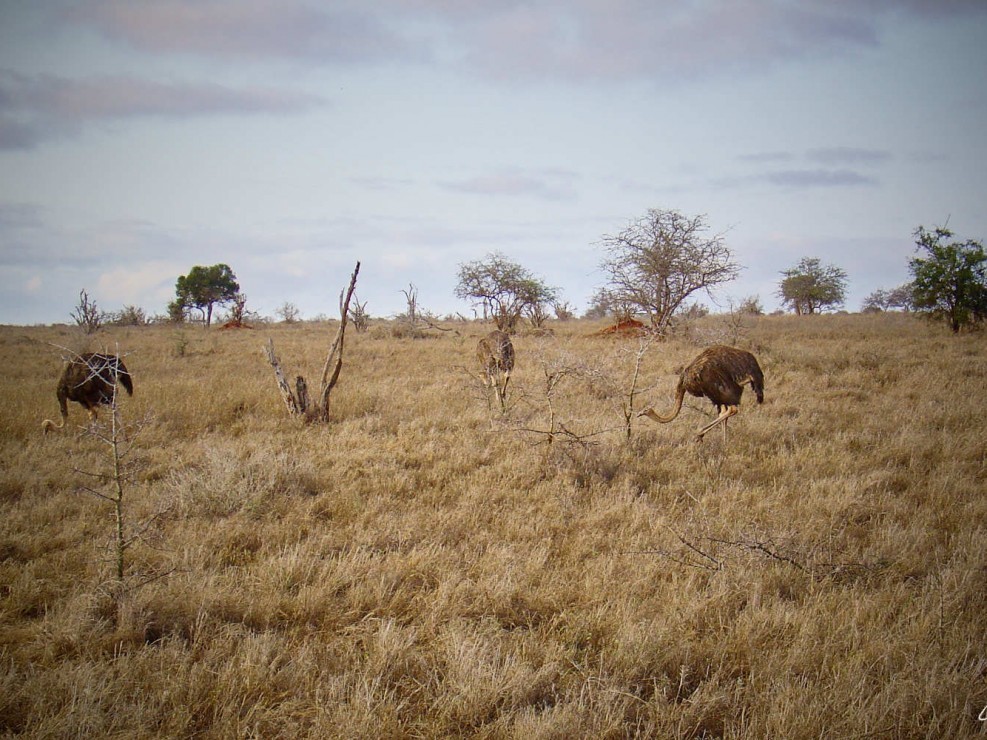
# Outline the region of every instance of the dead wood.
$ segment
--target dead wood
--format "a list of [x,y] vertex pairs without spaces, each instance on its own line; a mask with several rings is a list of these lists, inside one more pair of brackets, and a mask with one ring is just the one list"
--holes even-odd
[[343,361],[344,339],[348,316],[349,305],[353,295],[361,263],[357,262],[347,289],[340,296],[340,323],[326,358],[322,371],[320,391],[316,403],[312,402],[305,379],[302,375],[297,376],[295,384],[295,392],[292,391],[286,379],[281,363],[274,350],[273,340],[269,338],[266,348],[267,358],[273,369],[280,393],[290,415],[303,415],[308,422],[327,422],[329,418],[329,397],[339,378]]

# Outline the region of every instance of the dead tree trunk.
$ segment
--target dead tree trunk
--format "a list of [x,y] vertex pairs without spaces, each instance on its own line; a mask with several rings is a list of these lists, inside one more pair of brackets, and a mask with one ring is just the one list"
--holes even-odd
[[290,415],[302,415],[306,421],[323,423],[329,421],[329,399],[332,391],[338,381],[342,366],[345,329],[347,324],[349,305],[354,292],[360,265],[357,261],[347,289],[340,294],[340,324],[327,356],[322,372],[320,392],[314,403],[309,394],[306,381],[302,375],[296,377],[294,393],[287,381],[281,363],[274,350],[273,340],[269,338],[268,343],[265,348],[268,360],[273,369],[279,390]]
[[[274,352],[273,340],[269,338],[265,349],[268,360],[274,370],[275,378],[284,402],[288,410],[289,414],[293,415],[303,413],[304,409],[299,403],[298,399],[292,391],[286,379],[279,359]],[[299,376],[298,380],[304,382],[303,378]]]

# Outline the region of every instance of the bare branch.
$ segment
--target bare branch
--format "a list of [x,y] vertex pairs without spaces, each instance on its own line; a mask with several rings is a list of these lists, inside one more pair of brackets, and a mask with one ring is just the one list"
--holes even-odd
[[653,209],[617,235],[603,237],[602,242],[609,255],[600,266],[609,276],[609,286],[603,293],[610,304],[632,307],[649,315],[653,331],[663,335],[668,328],[672,317],[690,295],[698,291],[704,291],[736,277],[740,270],[721,234],[706,236],[707,225],[705,215],[688,218],[676,211]]
[[344,335],[350,313],[350,304],[353,297],[360,265],[357,261],[347,289],[340,294],[340,322],[337,332],[328,352],[322,371],[321,385],[317,402],[313,403],[304,376],[296,376],[294,393],[289,385],[279,359],[274,351],[273,341],[270,337],[265,348],[267,358],[273,369],[280,393],[290,415],[303,415],[306,420],[324,422],[329,418],[328,398],[338,380],[342,365]]
[[792,557],[782,554],[771,540],[759,540],[755,539],[739,540],[728,540],[710,537],[709,541],[716,543],[723,544],[744,549],[755,552],[758,552],[768,557],[791,565],[801,572],[807,573],[811,573],[810,569],[803,563],[796,560]]
[[666,524],[665,528],[669,531],[684,545],[690,550],[698,555],[714,564],[716,568],[710,568],[714,570],[720,570],[722,567],[722,562],[718,560],[701,549],[696,545],[688,540],[681,534],[673,529],[671,526]]
[[[342,367],[343,345],[350,301],[354,292],[361,263],[358,261],[352,274],[349,285],[345,293],[345,298],[341,293],[340,304],[340,324],[326,359],[322,374],[322,382],[319,399],[318,406],[315,412],[319,421],[327,421],[329,414],[328,403],[330,394],[337,382]],[[330,365],[332,369],[330,376]]]

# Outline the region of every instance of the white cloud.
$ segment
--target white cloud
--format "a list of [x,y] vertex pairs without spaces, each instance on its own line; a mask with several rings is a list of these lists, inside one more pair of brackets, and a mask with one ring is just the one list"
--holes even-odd
[[852,170],[845,170],[816,169],[812,170],[788,170],[772,172],[763,175],[762,179],[774,185],[792,188],[834,187],[869,185],[877,185],[878,181],[874,178]]
[[506,170],[498,172],[481,175],[459,181],[447,181],[440,184],[447,190],[486,196],[526,196],[549,200],[567,200],[575,198],[576,194],[573,183],[577,176],[574,173],[562,170],[554,170],[538,172],[526,172],[518,170]]
[[843,146],[839,147],[832,147],[812,149],[806,153],[808,159],[827,165],[844,164],[877,164],[886,162],[892,158],[891,153],[885,150],[868,149],[864,148]]
[[256,0],[250,3],[226,3],[197,0],[158,0],[153,3],[135,3],[124,0],[98,0],[68,12],[70,21],[93,27],[105,36],[151,53],[189,53],[216,58],[283,59],[346,65],[445,61],[495,79],[625,80],[690,78],[767,66],[785,60],[831,56],[879,46],[887,20],[894,16],[937,18],[984,12],[985,4],[960,0],[840,1],[826,0],[700,0],[693,2],[655,2],[651,0],[549,0],[535,4],[512,1],[493,3],[453,3],[448,0],[383,0],[370,4],[355,1],[323,4],[301,0]]
[[52,75],[26,75],[0,69],[0,149],[30,149],[43,141],[73,134],[92,121],[141,117],[185,118],[222,115],[289,114],[306,112],[324,105],[326,101],[318,96],[268,87],[235,88],[211,83],[165,83],[128,76],[76,78]]
[[127,0],[98,0],[72,10],[66,17],[72,21],[94,27],[106,36],[149,51],[194,53],[213,57],[254,58],[282,57],[333,62],[366,62],[383,57],[408,59],[412,57],[412,47],[381,18],[362,4],[347,8],[334,5],[272,0],[254,0],[248,3],[206,2],[199,0],[157,0],[152,3],[134,3]]

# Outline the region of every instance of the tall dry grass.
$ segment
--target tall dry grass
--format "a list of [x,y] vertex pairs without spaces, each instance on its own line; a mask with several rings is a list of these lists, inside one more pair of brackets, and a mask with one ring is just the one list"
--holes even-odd
[[[589,336],[599,325],[567,321],[553,335],[516,337],[518,362],[506,415],[487,400],[471,366],[478,324],[423,339],[403,338],[385,326],[349,336],[341,382],[331,398],[332,424],[306,427],[287,417],[261,348],[272,335],[288,372],[316,376],[333,332],[324,325],[292,325],[238,333],[161,327],[112,329],[85,340],[66,328],[0,328],[0,733],[33,737],[875,737],[963,737],[986,733],[977,716],[987,703],[987,510],[983,400],[987,394],[987,336],[954,336],[908,316],[763,317],[738,327],[710,317],[674,340],[641,350],[638,341]],[[124,419],[144,425],[132,442],[139,473],[127,494],[129,527],[147,527],[128,552],[129,592],[109,589],[112,518],[105,501],[80,493],[83,472],[105,470],[106,450],[78,428],[86,418],[75,405],[64,433],[43,438],[39,422],[54,413],[61,349],[124,351],[137,388],[122,404]],[[756,352],[766,373],[766,402],[758,407],[748,393],[725,446],[717,429],[699,446],[692,435],[713,412],[708,402],[690,399],[675,423],[659,426],[634,418],[628,441],[624,416],[639,355],[635,405],[670,406],[676,371],[706,344],[725,339]]]

